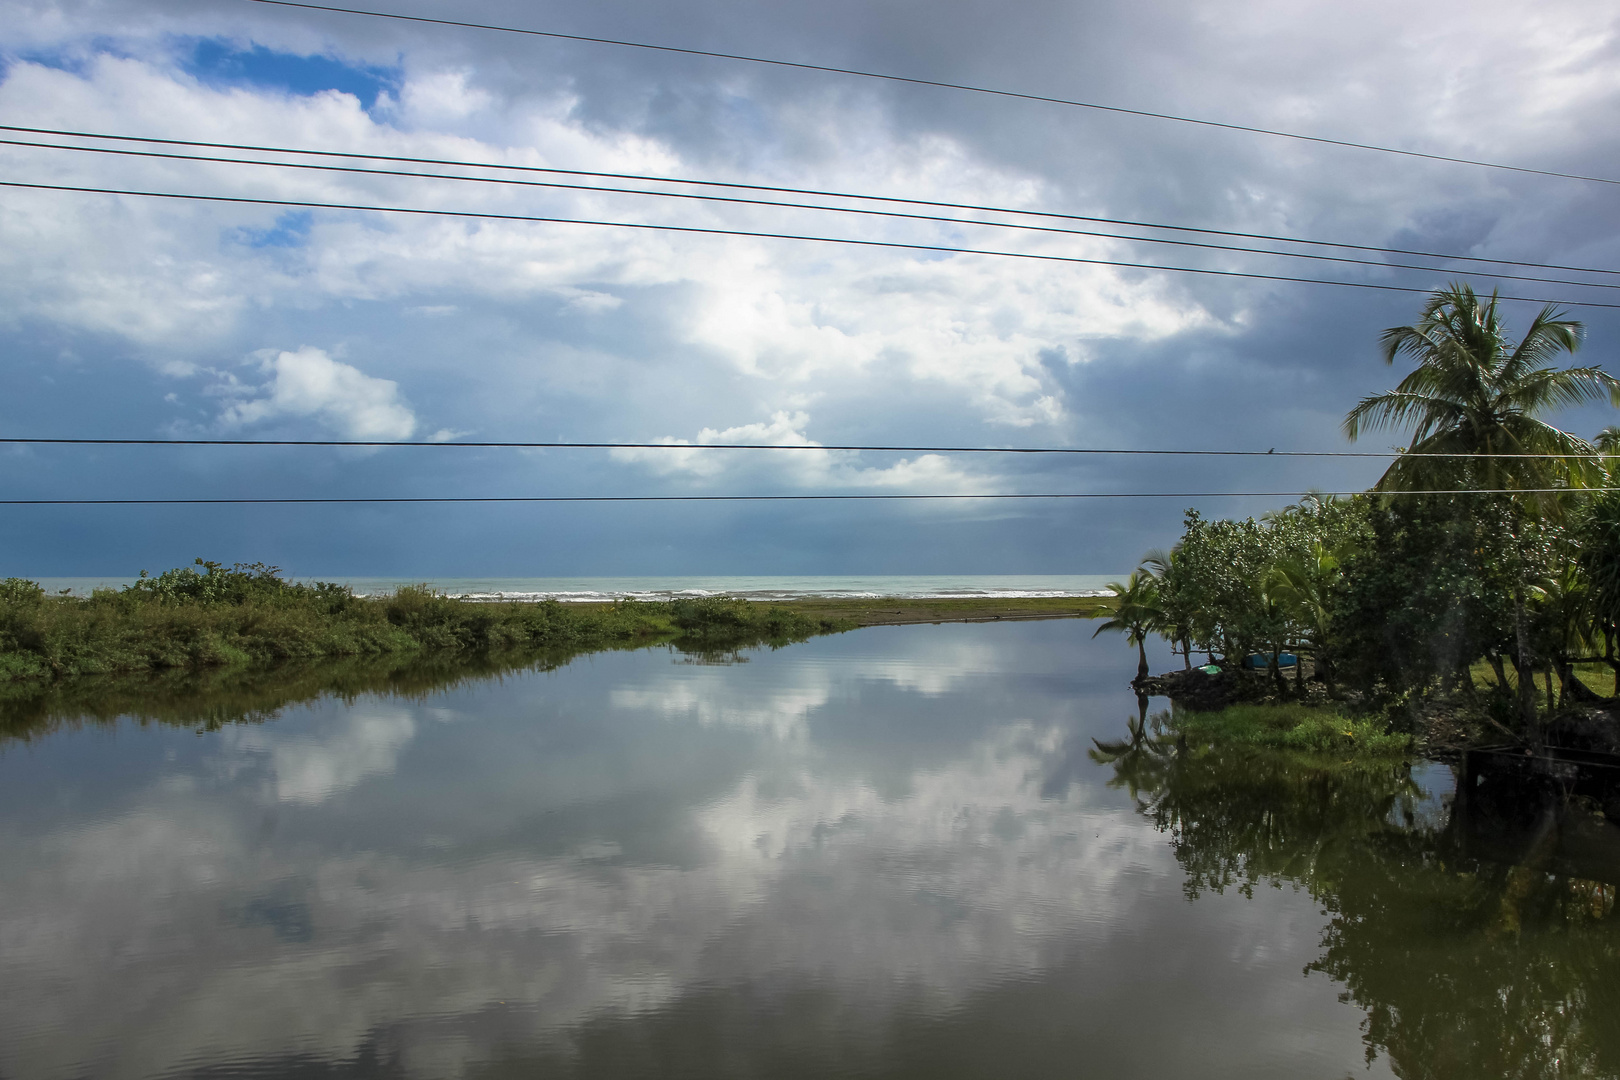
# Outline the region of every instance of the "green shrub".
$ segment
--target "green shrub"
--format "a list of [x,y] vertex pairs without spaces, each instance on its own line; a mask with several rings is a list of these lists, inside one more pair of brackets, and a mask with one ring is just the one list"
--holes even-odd
[[204,568],[202,574],[190,567],[168,570],[154,578],[142,569],[139,580],[123,591],[129,595],[162,603],[237,604],[280,597],[288,593],[308,591],[308,587],[293,585],[280,578],[280,568],[259,562],[249,564],[239,563],[228,569],[218,562],[206,561],[199,557],[193,563]]
[[710,630],[723,627],[734,628],[748,625],[751,620],[747,602],[738,598],[718,596],[707,596],[696,598],[678,598],[669,603],[670,618],[674,625],[684,630]]
[[12,577],[0,580],[0,604],[37,605],[43,601],[45,594],[43,587],[30,580]]

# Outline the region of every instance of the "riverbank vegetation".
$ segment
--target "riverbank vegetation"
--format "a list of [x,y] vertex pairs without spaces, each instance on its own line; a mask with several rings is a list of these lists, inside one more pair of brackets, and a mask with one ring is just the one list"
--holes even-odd
[[471,656],[529,651],[571,651],[677,641],[697,647],[731,647],[761,643],[785,643],[844,628],[847,624],[780,605],[755,605],[724,597],[571,606],[552,601],[533,603],[479,603],[447,597],[425,586],[404,588],[383,597],[358,596],[342,585],[288,582],[275,568],[259,564],[228,566],[198,560],[198,565],[149,576],[122,590],[99,590],[87,598],[47,595],[36,583],[14,578],[0,581],[0,695],[6,685],[170,670],[257,667],[300,661],[429,654]]
[[1392,732],[1411,732],[1441,744],[1512,739],[1539,744],[1573,712],[1597,710],[1572,726],[1620,750],[1612,677],[1602,680],[1603,696],[1579,674],[1595,665],[1620,672],[1620,477],[1620,429],[1608,428],[1590,442],[1548,424],[1546,413],[1588,401],[1620,405],[1620,383],[1598,367],[1555,367],[1554,358],[1579,346],[1581,326],[1545,308],[1518,342],[1511,341],[1495,303],[1459,285],[1433,295],[1417,323],[1384,332],[1384,359],[1411,358],[1416,367],[1394,391],[1368,397],[1351,410],[1343,427],[1352,439],[1383,427],[1409,429],[1412,440],[1369,492],[1347,498],[1310,498],[1256,520],[1210,520],[1191,510],[1173,550],[1150,553],[1129,580],[1113,587],[1119,604],[1110,625],[1139,641],[1160,634],[1182,655],[1184,672],[1138,681],[1145,690],[1170,693],[1204,709],[1235,701],[1315,702],[1348,717],[1381,719]]
[[106,682],[120,676],[217,670],[238,673],[316,662],[430,657],[473,669],[489,658],[570,655],[593,650],[670,643],[698,653],[791,642],[859,626],[1094,616],[1111,608],[1112,600],[1097,598],[834,598],[781,602],[754,602],[722,596],[583,604],[472,601],[445,596],[425,586],[407,587],[387,596],[358,596],[340,584],[287,582],[276,568],[260,564],[223,565],[198,559],[195,566],[143,577],[123,590],[100,590],[88,598],[49,595],[35,582],[15,578],[0,580],[0,697],[37,698],[40,684],[97,682],[99,695],[119,696]]

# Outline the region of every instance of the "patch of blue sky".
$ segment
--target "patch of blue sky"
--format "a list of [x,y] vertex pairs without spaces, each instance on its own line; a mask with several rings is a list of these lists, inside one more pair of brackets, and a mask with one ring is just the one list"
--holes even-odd
[[248,227],[241,227],[231,230],[230,236],[234,241],[255,249],[300,247],[307,243],[312,217],[308,211],[284,213],[277,218],[273,226],[267,229],[256,229]]
[[70,45],[49,49],[23,51],[10,58],[0,56],[0,82],[9,72],[12,60],[34,64],[83,76],[97,57],[102,56],[127,57],[133,55],[112,38],[95,37],[88,40],[80,40]]
[[353,64],[330,56],[283,53],[258,45],[242,50],[224,39],[200,38],[193,41],[188,53],[183,54],[181,66],[192,76],[209,85],[219,87],[247,86],[279,90],[295,95],[306,96],[329,90],[352,94],[367,111],[373,108],[380,94],[396,92],[402,83],[402,67],[378,67]]

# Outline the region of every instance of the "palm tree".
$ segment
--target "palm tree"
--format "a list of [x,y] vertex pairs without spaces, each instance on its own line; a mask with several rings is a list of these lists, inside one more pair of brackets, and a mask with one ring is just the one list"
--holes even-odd
[[1579,549],[1566,549],[1529,592],[1536,603],[1534,623],[1538,648],[1544,653],[1548,677],[1549,711],[1555,706],[1552,700],[1552,675],[1556,671],[1560,686],[1557,704],[1561,706],[1571,699],[1584,703],[1599,700],[1575,675],[1574,663],[1600,659],[1581,654],[1590,653],[1594,643],[1591,581],[1579,562]]
[[[1549,305],[1538,314],[1519,343],[1511,343],[1499,314],[1496,295],[1483,302],[1466,284],[1455,284],[1430,296],[1417,324],[1386,329],[1381,340],[1384,361],[1392,364],[1397,355],[1409,355],[1418,365],[1393,391],[1366,397],[1346,416],[1343,429],[1352,442],[1368,430],[1412,426],[1412,443],[1374,486],[1385,491],[1439,490],[1460,486],[1508,489],[1536,489],[1584,479],[1594,445],[1539,418],[1556,409],[1604,399],[1620,407],[1620,381],[1599,367],[1555,368],[1549,364],[1559,353],[1577,351],[1584,328]],[[1531,454],[1573,455],[1566,461],[1511,456]],[[1468,455],[1464,458],[1421,457],[1430,454]]]
[[[1511,342],[1500,316],[1496,294],[1483,302],[1468,285],[1455,284],[1430,296],[1417,323],[1386,330],[1381,340],[1385,363],[1407,354],[1417,366],[1393,391],[1364,398],[1346,417],[1343,430],[1352,441],[1368,430],[1411,426],[1412,443],[1375,484],[1376,491],[1416,491],[1478,488],[1538,494],[1533,499],[1517,496],[1507,506],[1510,521],[1518,522],[1524,509],[1558,513],[1558,503],[1539,489],[1587,485],[1602,478],[1592,444],[1540,419],[1552,410],[1605,399],[1620,407],[1620,382],[1598,367],[1554,368],[1551,363],[1557,355],[1577,351],[1584,328],[1550,305],[1543,308],[1518,344]],[[1536,712],[1525,602],[1527,587],[1522,570],[1515,592],[1515,666],[1519,672],[1519,710],[1528,726]],[[1522,530],[1513,525],[1510,538],[1517,542]],[[1561,459],[1521,455],[1571,455]]]
[[[1332,693],[1332,665],[1329,649],[1333,602],[1332,591],[1339,576],[1343,551],[1329,548],[1319,541],[1313,541],[1308,552],[1292,554],[1279,559],[1269,570],[1267,582],[1267,592],[1284,606],[1314,657],[1317,672],[1322,675],[1325,687]],[[1303,661],[1296,668],[1296,680],[1302,680]]]
[[1168,550],[1152,549],[1142,559],[1140,568],[1152,581],[1158,593],[1158,604],[1161,614],[1157,631],[1172,644],[1172,656],[1179,646],[1184,658],[1184,668],[1191,670],[1191,613],[1186,605],[1179,602],[1174,590],[1175,573],[1179,548]]
[[1094,638],[1104,631],[1125,632],[1129,643],[1136,645],[1139,651],[1138,683],[1148,678],[1149,672],[1144,643],[1147,635],[1155,631],[1163,620],[1163,612],[1160,606],[1157,583],[1151,574],[1138,570],[1132,572],[1125,583],[1113,582],[1106,586],[1117,600],[1112,618],[1100,625],[1094,633]]

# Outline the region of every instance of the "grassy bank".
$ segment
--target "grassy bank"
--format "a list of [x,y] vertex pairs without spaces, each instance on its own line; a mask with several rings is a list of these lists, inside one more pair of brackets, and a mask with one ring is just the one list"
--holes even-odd
[[1305,752],[1361,756],[1399,756],[1410,752],[1413,740],[1406,734],[1388,734],[1383,720],[1347,717],[1335,709],[1295,704],[1242,704],[1211,712],[1177,711],[1169,721],[1171,731],[1192,743],[1215,745],[1236,745]]
[[258,565],[229,568],[203,563],[202,570],[173,570],[120,591],[99,590],[89,598],[47,595],[34,583],[12,578],[0,583],[0,685],[161,671],[270,666],[290,662],[430,653],[441,655],[594,649],[677,640],[716,646],[791,641],[848,627],[778,605],[753,605],[725,598],[571,606],[551,601],[535,603],[475,603],[448,598],[425,587],[407,587],[385,597],[359,597],[339,585],[286,583],[271,568]]
[[670,642],[694,649],[719,649],[802,640],[816,634],[880,624],[1095,616],[1108,610],[1107,599],[913,600],[880,599],[753,602],[723,597],[588,604],[465,601],[444,596],[426,587],[408,587],[386,596],[357,596],[341,585],[289,583],[264,564],[224,566],[199,560],[197,568],[174,569],[121,590],[99,590],[88,598],[47,595],[36,583],[14,578],[0,581],[0,696],[25,686],[98,677],[181,671],[264,668],[298,662],[431,655],[437,657],[567,653]]

